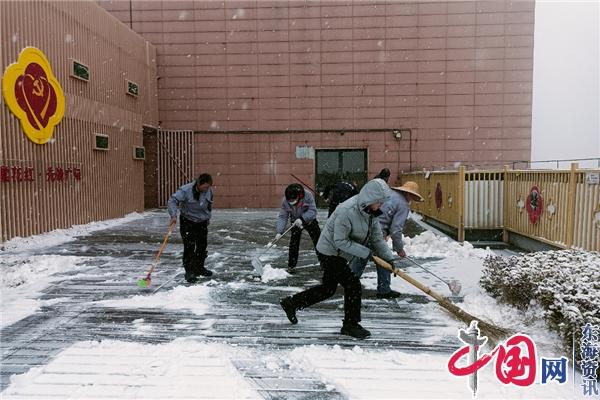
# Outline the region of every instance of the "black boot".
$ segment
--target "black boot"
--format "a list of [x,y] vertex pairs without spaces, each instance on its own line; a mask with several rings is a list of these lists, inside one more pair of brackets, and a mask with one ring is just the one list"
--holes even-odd
[[185,280],[189,283],[196,283],[198,280],[197,276],[191,273],[186,272],[185,275]]
[[289,321],[293,324],[297,324],[298,322],[296,315],[296,309],[294,305],[291,297],[287,297],[280,300],[280,304],[286,315]]
[[401,293],[398,292],[393,290],[388,291],[390,292],[384,293],[377,293],[376,296],[379,299],[392,299],[397,298],[401,296]]
[[197,275],[199,275],[209,277],[213,275],[212,271],[205,268],[205,261],[208,256],[208,252],[204,252],[204,257],[201,258],[200,262],[199,267],[197,270]]
[[344,323],[341,329],[340,334],[347,335],[359,339],[364,339],[372,334],[358,323]]

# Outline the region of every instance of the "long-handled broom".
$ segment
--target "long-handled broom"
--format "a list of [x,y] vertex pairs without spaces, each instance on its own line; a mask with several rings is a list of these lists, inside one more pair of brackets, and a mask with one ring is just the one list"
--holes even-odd
[[470,314],[454,304],[451,301],[437,293],[428,287],[422,284],[404,272],[394,267],[384,260],[376,256],[372,256],[373,260],[376,264],[385,269],[400,277],[430,296],[436,300],[440,305],[459,319],[469,325],[474,320],[478,321],[480,329],[487,335],[493,338],[498,339],[509,336],[512,332],[506,329],[496,326]]
[[162,253],[167,243],[173,229],[177,222],[170,223],[170,224],[161,246],[156,256],[153,264],[148,271],[146,277],[141,279],[137,281],[137,285],[141,288],[146,288],[150,286],[151,282],[151,273],[153,272],[159,261]]

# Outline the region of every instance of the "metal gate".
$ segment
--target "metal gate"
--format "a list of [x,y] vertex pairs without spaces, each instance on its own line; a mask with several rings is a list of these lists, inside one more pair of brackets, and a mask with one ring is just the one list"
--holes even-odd
[[194,180],[194,148],[193,131],[159,130],[157,137],[157,164],[158,174],[157,178],[158,190],[158,207],[165,207],[169,198],[181,185]]

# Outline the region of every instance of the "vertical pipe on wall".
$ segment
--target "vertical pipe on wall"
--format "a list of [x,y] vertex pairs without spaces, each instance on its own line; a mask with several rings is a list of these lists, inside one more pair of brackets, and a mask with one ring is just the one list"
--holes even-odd
[[458,229],[458,242],[464,242],[465,233],[464,230],[464,220],[465,204],[464,200],[465,172],[465,168],[462,164],[459,169],[458,178],[458,185],[457,189],[458,199],[458,219],[457,223]]
[[509,166],[504,164],[502,175],[503,173],[503,179],[502,183],[503,191],[502,201],[503,217],[501,220],[503,230],[503,234],[502,238],[503,242],[508,243],[509,239],[507,225],[511,226],[511,221],[508,219],[512,217],[508,214],[508,205],[512,195],[510,191],[509,182]]

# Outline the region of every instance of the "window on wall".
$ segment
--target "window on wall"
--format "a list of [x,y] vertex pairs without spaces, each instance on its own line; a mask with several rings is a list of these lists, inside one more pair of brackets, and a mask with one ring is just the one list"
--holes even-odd
[[[316,150],[315,159],[315,187],[318,192],[323,192],[328,185],[335,184],[338,180],[355,181],[360,189],[367,180],[367,149],[322,149]],[[327,207],[326,203],[317,196],[317,205],[320,207]]]

